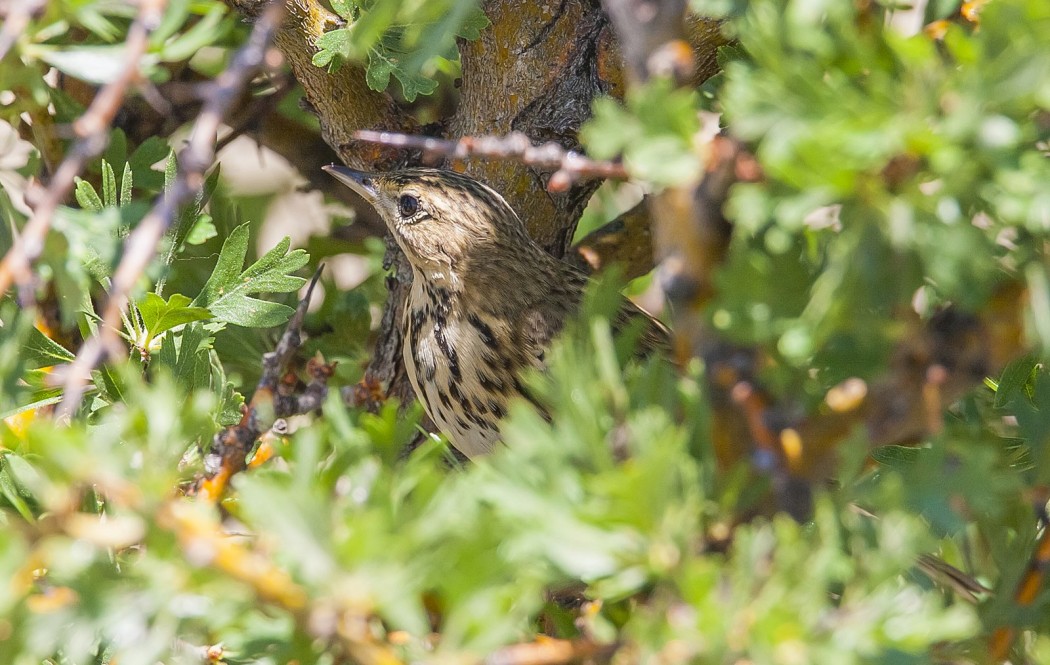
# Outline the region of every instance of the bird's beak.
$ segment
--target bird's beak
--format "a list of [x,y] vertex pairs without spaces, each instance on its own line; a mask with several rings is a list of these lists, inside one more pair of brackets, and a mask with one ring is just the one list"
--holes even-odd
[[376,203],[378,196],[378,191],[375,185],[375,181],[371,174],[339,165],[331,164],[321,168],[357,193],[369,203]]

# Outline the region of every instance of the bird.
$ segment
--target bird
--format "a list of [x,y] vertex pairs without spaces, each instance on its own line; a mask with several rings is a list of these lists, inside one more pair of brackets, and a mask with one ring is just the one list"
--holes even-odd
[[[521,219],[498,192],[469,176],[446,169],[418,168],[372,173],[333,164],[323,169],[360,196],[377,211],[411,266],[412,283],[401,323],[403,357],[409,381],[429,416],[456,449],[470,459],[490,453],[500,442],[500,424],[513,398],[531,399],[519,376],[527,368],[545,369],[547,350],[568,319],[578,311],[589,278],[578,269],[550,255],[529,236]],[[625,300],[621,317],[645,316],[649,323],[645,336],[660,340],[666,333],[662,326]]]

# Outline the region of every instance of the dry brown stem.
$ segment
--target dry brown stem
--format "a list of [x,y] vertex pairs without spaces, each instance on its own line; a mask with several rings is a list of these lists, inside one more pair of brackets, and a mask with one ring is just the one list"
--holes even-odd
[[274,350],[263,355],[263,372],[252,397],[245,407],[241,421],[217,433],[204,460],[205,475],[198,480],[195,493],[208,500],[216,501],[221,497],[232,476],[246,468],[246,457],[262,434],[271,429],[277,419],[314,411],[320,408],[327,394],[327,383],[335,367],[313,359],[307,363],[307,373],[312,381],[302,390],[297,389],[298,379],[290,366],[302,344],[302,327],[311,296],[321,273],[318,268]]

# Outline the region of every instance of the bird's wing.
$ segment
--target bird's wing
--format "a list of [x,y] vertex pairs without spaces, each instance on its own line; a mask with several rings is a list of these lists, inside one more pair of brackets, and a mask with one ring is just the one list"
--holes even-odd
[[[615,315],[610,322],[615,334],[632,333],[637,335],[636,352],[637,357],[646,357],[655,352],[670,354],[671,346],[671,336],[669,330],[659,321],[624,297]],[[555,311],[549,305],[535,308],[527,312],[522,327],[523,346],[532,364],[541,369],[546,366],[546,352],[552,341],[562,329],[566,320],[577,313],[577,307],[567,308],[563,311]]]
[[671,334],[668,328],[660,321],[628,299],[624,297],[612,323],[615,332],[624,332],[634,326],[642,326],[637,342],[636,353],[637,357],[645,357],[654,352],[661,352],[668,356],[671,349]]
[[[560,333],[566,321],[579,313],[580,305],[588,280],[586,275],[564,264],[560,264],[561,280],[550,287],[558,293],[542,294],[532,308],[527,310],[521,325],[523,346],[532,364],[541,369],[546,366],[546,352],[555,336]],[[644,357],[655,351],[669,353],[671,346],[671,335],[667,328],[659,321],[626,298],[622,298],[617,311],[611,322],[614,332],[623,333],[641,326],[637,344],[637,356]]]
[[533,309],[527,312],[524,321],[523,329],[524,349],[529,359],[534,366],[541,369],[546,368],[546,353],[553,339],[562,330],[567,312],[556,313],[545,307]]

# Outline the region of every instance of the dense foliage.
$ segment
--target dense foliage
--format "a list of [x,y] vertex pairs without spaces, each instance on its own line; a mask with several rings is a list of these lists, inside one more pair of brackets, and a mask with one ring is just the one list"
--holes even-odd
[[[1050,663],[1050,592],[1019,602],[1016,590],[1033,560],[1050,479],[1050,275],[1050,5],[1043,0],[992,0],[971,20],[972,3],[930,2],[920,31],[906,31],[892,3],[780,0],[740,3],[694,0],[692,11],[725,17],[722,73],[694,91],[658,79],[597,103],[580,137],[590,156],[623,159],[634,181],[651,190],[696,180],[704,170],[701,113],[721,112],[721,124],[755,156],[763,177],[733,187],[725,209],[735,229],[715,298],[701,315],[722,338],[763,353],[762,381],[784,414],[818,413],[846,379],[876,385],[909,335],[949,307],[1019,333],[1020,346],[992,348],[974,362],[984,379],[942,409],[920,440],[874,449],[878,429],[858,423],[835,447],[835,464],[806,480],[813,511],[801,521],[770,508],[778,476],[749,456],[728,465],[712,440],[718,419],[701,362],[677,370],[661,359],[637,360],[607,322],[617,296],[611,283],[596,284],[586,310],[551,353],[549,374],[527,378],[551,418],[522,402],[508,416],[504,449],[465,465],[434,435],[406,455],[421,409],[388,402],[375,413],[346,406],[337,391],[290,435],[268,435],[279,457],[237,475],[220,506],[184,496],[217,429],[235,423],[311,269],[325,256],[349,250],[364,257],[370,273],[357,289],[341,293],[331,282],[306,324],[308,353],[339,363],[332,387],[355,383],[368,356],[372,311],[383,299],[382,243],[313,238],[309,254],[286,241],[254,251],[264,199],[234,196],[215,167],[195,201],[183,207],[134,294],[120,333],[129,353],[96,369],[82,405],[68,422],[51,417],[65,374],[82,341],[97,334],[102,304],[127,237],[177,175],[180,133],[135,140],[115,126],[54,219],[29,289],[12,288],[0,307],[0,663],[308,662],[540,662],[863,663],[985,662],[1005,627],[1014,638],[1011,663]],[[113,80],[136,8],[116,2],[59,0],[32,16],[0,64],[0,121],[13,129],[0,156],[0,248],[6,253],[28,218],[27,179],[50,176],[71,144],[68,129],[93,98],[84,88]],[[456,38],[475,38],[488,24],[473,4],[451,0],[333,2],[341,19],[317,45],[316,66],[366,65],[371,88],[388,87],[425,117],[427,94],[453,95]],[[200,80],[217,76],[251,29],[219,2],[170,2],[141,62],[141,74],[156,85],[188,69]],[[271,111],[312,129],[309,112],[283,102]],[[944,562],[966,573],[973,584],[945,584]],[[1026,294],[1002,307],[1003,292]]]

